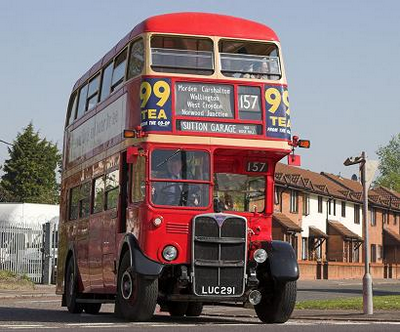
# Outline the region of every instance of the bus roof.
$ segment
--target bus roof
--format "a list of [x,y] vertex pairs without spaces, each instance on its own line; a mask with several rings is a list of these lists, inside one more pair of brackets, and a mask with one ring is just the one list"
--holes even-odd
[[206,13],[189,12],[185,13],[177,13],[165,14],[151,17],[143,21],[135,27],[122,39],[100,60],[76,82],[73,90],[77,89],[83,83],[122,50],[129,41],[135,38],[139,34],[147,32],[170,33],[193,35],[218,36],[230,38],[250,39],[272,41],[279,41],[278,37],[272,29],[262,24],[252,21],[231,16]]

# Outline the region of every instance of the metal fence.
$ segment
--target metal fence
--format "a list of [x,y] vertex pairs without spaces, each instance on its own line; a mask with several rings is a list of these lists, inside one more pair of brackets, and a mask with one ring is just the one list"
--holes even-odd
[[57,229],[58,223],[52,222],[37,223],[21,222],[12,222],[0,219],[0,270],[7,270],[19,274],[28,276],[34,283],[47,283],[53,279],[54,264],[56,264],[57,248],[57,240],[58,234]]

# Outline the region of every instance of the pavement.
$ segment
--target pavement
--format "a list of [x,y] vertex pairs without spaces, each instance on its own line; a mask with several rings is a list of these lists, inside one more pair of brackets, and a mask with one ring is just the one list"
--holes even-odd
[[[364,315],[363,312],[354,310],[295,310],[292,315],[291,319],[302,320],[312,320],[327,321],[331,320],[340,321],[355,321],[388,322],[400,322],[400,312],[395,310],[391,311],[387,310],[376,310],[373,315]],[[315,291],[328,289],[332,290],[337,289],[340,295],[341,287],[349,289],[353,289],[352,296],[357,296],[359,292],[360,281],[344,280],[337,281],[325,280],[320,280],[316,281],[298,281],[298,290],[300,294],[309,290]],[[36,285],[34,290],[4,290],[0,289],[0,302],[6,299],[10,300],[14,299],[35,298],[51,298],[55,299],[61,296],[55,295],[55,285]],[[203,312],[203,316],[216,317],[253,318],[257,318],[254,309],[231,305],[205,305]],[[400,287],[400,280],[385,280],[374,280],[374,286],[389,287],[389,289],[395,289],[395,295]]]

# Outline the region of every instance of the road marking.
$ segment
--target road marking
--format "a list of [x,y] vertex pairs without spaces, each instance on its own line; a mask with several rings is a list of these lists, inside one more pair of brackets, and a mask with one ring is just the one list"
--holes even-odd
[[13,303],[22,303],[26,304],[27,302],[30,303],[58,303],[61,301],[57,300],[33,300],[29,301],[17,301]]
[[17,329],[26,329],[39,328],[43,328],[46,326],[42,325],[36,324],[35,325],[31,324],[23,324],[19,325],[0,325],[0,328]]

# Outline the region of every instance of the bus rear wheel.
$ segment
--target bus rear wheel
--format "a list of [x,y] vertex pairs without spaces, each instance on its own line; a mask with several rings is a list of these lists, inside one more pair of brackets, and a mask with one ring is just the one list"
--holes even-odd
[[128,251],[123,256],[118,273],[117,292],[115,307],[115,313],[125,319],[131,321],[146,321],[152,318],[156,306],[158,293],[158,279],[147,279],[143,276],[134,272],[130,263],[130,255]]
[[82,313],[83,309],[83,305],[81,303],[77,303],[77,275],[75,269],[74,259],[70,258],[67,265],[66,274],[66,280],[65,289],[66,303],[69,313]]
[[294,309],[296,301],[297,288],[296,281],[292,281],[284,283],[275,283],[272,293],[267,293],[265,290],[261,291],[262,295],[262,301],[257,305],[255,305],[255,310],[258,317],[262,322],[267,323],[283,323],[287,321],[290,317]]

